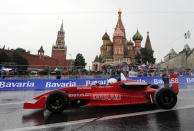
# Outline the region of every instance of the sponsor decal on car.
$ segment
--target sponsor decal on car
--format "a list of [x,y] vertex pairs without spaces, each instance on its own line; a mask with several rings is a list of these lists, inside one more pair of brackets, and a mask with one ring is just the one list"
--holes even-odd
[[68,94],[69,97],[86,97],[92,95],[89,93],[84,93],[80,94]]
[[121,95],[119,94],[94,94],[93,96],[93,100],[108,100],[106,101],[111,100],[121,100]]
[[82,90],[87,89],[91,89],[91,86],[83,86],[85,87],[80,86],[82,87],[77,87],[77,90]]
[[113,88],[115,86],[95,86],[95,88]]

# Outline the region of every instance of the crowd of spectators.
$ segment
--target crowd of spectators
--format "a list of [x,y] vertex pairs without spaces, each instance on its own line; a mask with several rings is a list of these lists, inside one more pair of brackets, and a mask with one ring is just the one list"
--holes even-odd
[[134,65],[130,64],[131,65],[126,64],[124,65],[112,66],[114,65],[103,66],[102,69],[103,74],[107,74],[112,76],[116,76],[120,74],[122,72],[126,75],[124,76],[133,77],[150,76],[162,76],[164,72],[167,72],[169,74],[175,73],[179,75],[194,75],[191,69],[179,70],[175,70],[169,69],[169,70],[165,68],[163,68],[165,69],[157,68],[153,65],[138,65],[132,64]]
[[102,66],[102,70],[100,71],[94,71],[85,69],[79,70],[81,69],[77,70],[72,68],[68,68],[71,70],[65,70],[65,71],[61,69],[56,70],[57,68],[53,69],[55,70],[50,70],[46,69],[38,71],[31,70],[27,70],[27,71],[23,73],[22,71],[18,72],[17,72],[13,69],[5,67],[2,67],[0,71],[0,77],[1,79],[10,78],[34,78],[57,79],[64,79],[83,78],[98,78],[115,77],[119,76],[121,72],[126,76],[129,77],[133,77],[152,76],[161,76],[166,72],[169,74],[175,73],[179,75],[194,75],[194,74],[191,69],[178,70],[174,70],[168,69],[170,70],[158,68],[156,66],[152,65],[147,65],[123,64],[115,66],[111,64],[110,65]]

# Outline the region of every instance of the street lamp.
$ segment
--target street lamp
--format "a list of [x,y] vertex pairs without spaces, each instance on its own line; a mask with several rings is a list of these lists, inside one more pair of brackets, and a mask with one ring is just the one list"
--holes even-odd
[[185,39],[190,39],[190,36],[191,34],[189,30],[184,34]]
[[[185,39],[190,39],[191,34],[189,30],[184,34]],[[186,68],[188,68],[187,61],[186,59]],[[187,52],[186,51],[186,53],[187,53]]]

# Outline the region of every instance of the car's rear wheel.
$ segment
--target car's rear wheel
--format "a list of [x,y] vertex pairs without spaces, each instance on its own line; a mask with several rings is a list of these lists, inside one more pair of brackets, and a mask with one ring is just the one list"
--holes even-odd
[[63,91],[58,91],[51,93],[47,98],[46,103],[46,107],[50,112],[55,113],[59,113],[63,111],[68,105],[69,101],[67,93],[66,93]]
[[174,107],[176,105],[177,101],[177,96],[174,91],[170,88],[161,88],[156,92],[155,97],[155,103],[160,107],[164,109],[170,109]]

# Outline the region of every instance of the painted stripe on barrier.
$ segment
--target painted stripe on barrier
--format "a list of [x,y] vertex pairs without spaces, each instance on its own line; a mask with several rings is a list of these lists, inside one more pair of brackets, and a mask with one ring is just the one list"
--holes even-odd
[[156,110],[152,111],[148,111],[133,113],[124,114],[118,115],[108,116],[100,118],[93,118],[81,120],[75,121],[66,122],[51,124],[43,125],[39,126],[35,126],[20,128],[4,130],[5,131],[21,131],[38,130],[42,129],[55,128],[65,126],[79,124],[86,123],[94,121],[97,121],[108,120],[121,118],[128,117],[143,115],[151,114],[155,113],[166,112],[174,110],[178,110],[185,109],[194,108],[194,105],[189,105],[187,106],[174,108],[174,109],[167,110],[161,109]]

